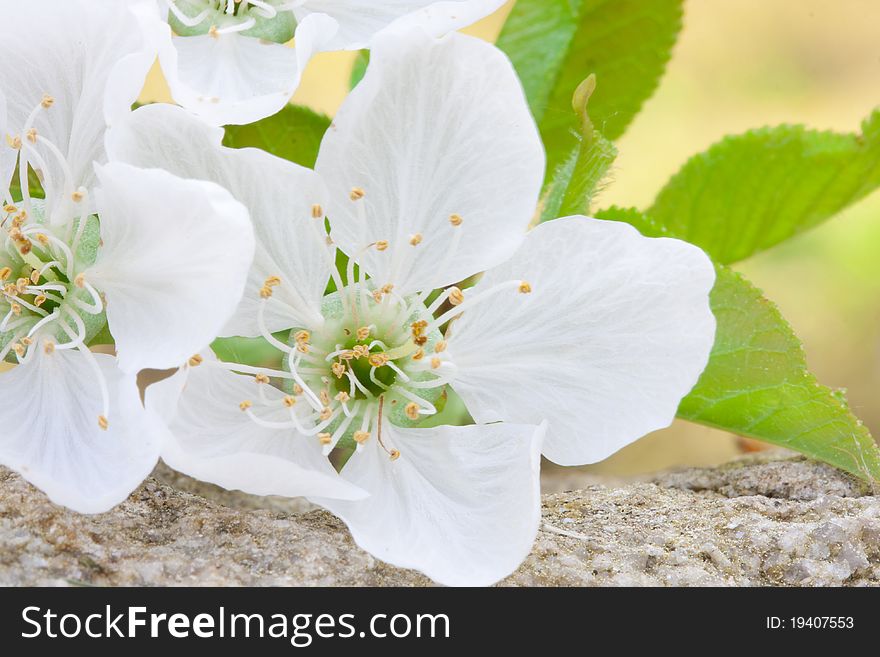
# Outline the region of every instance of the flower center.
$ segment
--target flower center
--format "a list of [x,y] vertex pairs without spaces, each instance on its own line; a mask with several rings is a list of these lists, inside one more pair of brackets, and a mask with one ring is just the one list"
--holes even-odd
[[[507,292],[531,294],[531,284],[522,280],[504,281],[482,291],[466,295],[457,286],[448,287],[433,298],[430,290],[403,299],[390,284],[382,285],[355,272],[358,255],[349,259],[344,283],[336,265],[336,249],[323,227],[325,212],[318,204],[313,206],[310,230],[315,248],[326,251],[328,270],[338,291],[324,298],[320,315],[311,327],[292,330],[288,344],[271,335],[264,320],[267,304],[276,303],[275,290],[284,283],[277,275],[267,278],[259,293],[261,298],[257,318],[263,339],[284,354],[284,369],[277,370],[214,360],[211,364],[237,373],[254,375],[258,398],[243,400],[238,407],[260,426],[275,429],[291,428],[304,436],[317,436],[327,456],[336,446],[360,449],[373,437],[393,460],[401,455],[382,435],[383,421],[399,426],[413,426],[445,404],[445,388],[457,372],[440,329],[462,313],[473,308],[494,295]],[[287,394],[280,400],[271,400],[263,388],[273,380]],[[381,238],[364,245],[359,254],[369,249],[388,250],[389,242]],[[363,200],[366,192],[356,187],[350,197],[356,203]],[[421,234],[406,239],[412,248],[423,242]],[[460,215],[451,215],[450,222],[454,228],[462,224]],[[290,420],[274,420],[283,406]],[[188,365],[197,366],[204,362],[201,356],[193,356]]]
[[[0,218],[4,247],[0,255],[0,360],[22,365],[31,360],[35,349],[42,348],[47,354],[77,348],[93,365],[104,402],[104,409],[98,420],[99,427],[106,429],[109,399],[106,381],[86,344],[106,326],[105,303],[103,297],[80,273],[95,262],[100,244],[99,221],[85,209],[86,189],[74,186],[70,166],[58,147],[40,134],[35,126],[36,117],[54,105],[53,97],[45,95],[27,119],[21,135],[6,135],[7,145],[18,151],[18,178],[21,200],[14,200],[8,190],[4,190],[5,201]],[[28,173],[31,166],[47,184],[45,189],[52,189],[46,157],[56,158],[65,176],[59,188],[63,197],[52,200],[54,217],[68,220],[57,224],[46,217],[48,203],[33,197]]]
[[302,0],[164,0],[169,9],[168,22],[178,36],[195,36],[207,34],[216,37],[225,34],[240,33],[244,35],[279,43],[285,43],[293,38],[297,24],[293,9],[302,4]]

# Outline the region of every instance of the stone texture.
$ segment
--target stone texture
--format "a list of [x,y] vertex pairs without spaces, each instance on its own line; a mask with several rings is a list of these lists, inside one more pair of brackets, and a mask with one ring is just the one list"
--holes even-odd
[[[664,473],[645,483],[588,484],[584,489],[544,496],[544,524],[531,555],[504,585],[880,585],[880,499],[862,483],[829,467],[800,458],[761,457],[716,468]],[[0,467],[0,585],[430,585],[421,575],[383,564],[355,547],[341,522],[321,510],[306,511],[298,501],[253,498],[194,483],[161,468],[121,506],[100,516],[79,516],[55,506],[15,474]]]

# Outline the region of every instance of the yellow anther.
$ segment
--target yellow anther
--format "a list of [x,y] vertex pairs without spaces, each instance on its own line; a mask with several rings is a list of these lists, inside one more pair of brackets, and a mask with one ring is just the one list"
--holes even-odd
[[318,434],[318,438],[321,445],[329,445],[332,441],[332,434],[324,432]]
[[445,351],[448,346],[446,340],[441,340],[434,344],[434,353],[441,353]]
[[405,409],[405,413],[407,417],[411,420],[415,420],[419,419],[419,406],[416,402],[411,402],[406,405]]
[[14,213],[18,210],[16,206],[11,204],[6,204],[3,209],[7,214],[11,214]]
[[347,350],[339,354],[338,357],[339,359],[347,361],[355,358],[355,351]]
[[27,140],[32,144],[36,144],[38,134],[36,128],[31,128],[27,130],[26,135]]
[[35,269],[31,272],[30,276],[30,280],[32,284],[36,285],[39,281],[41,277],[40,271]]
[[298,344],[297,345],[296,350],[300,353],[304,354],[308,354],[310,352],[309,345],[306,343],[300,343]]
[[212,25],[209,29],[208,33],[212,38],[219,39],[220,35],[216,26]]
[[354,187],[350,193],[350,199],[353,201],[357,201],[363,199],[365,195],[365,190],[359,187]]
[[52,96],[48,94],[44,94],[41,100],[41,104],[42,108],[47,109],[53,106],[55,101]]
[[6,139],[8,146],[16,150],[20,150],[22,145],[21,139],[17,136],[12,136],[7,134]]
[[381,252],[387,250],[389,246],[389,242],[386,240],[380,240],[375,243],[375,245],[377,250]]
[[365,431],[356,431],[353,435],[353,440],[359,444],[363,444],[369,439],[371,434]]
[[356,336],[358,341],[364,341],[368,339],[370,335],[371,331],[370,327],[366,326],[357,329]]
[[416,233],[410,237],[409,242],[411,246],[417,246],[423,241],[423,237],[421,233]]
[[18,293],[23,293],[29,285],[30,283],[29,279],[23,277],[16,280],[16,288]]
[[442,360],[440,357],[436,356],[431,359],[431,365],[432,369],[438,369],[442,364]]
[[319,394],[319,398],[322,403],[325,407],[330,405],[330,398],[329,394],[327,390],[321,390]]
[[98,419],[98,424],[99,428],[106,431],[108,428],[109,424],[108,419],[104,416],[99,414]]
[[337,378],[341,379],[345,375],[347,367],[344,364],[339,362],[336,362],[331,365],[331,371]]
[[394,287],[394,285],[389,283],[384,285],[380,288],[380,291],[384,294],[389,294],[393,291]]
[[270,383],[270,379],[267,375],[260,373],[254,376],[255,383],[263,385]]
[[273,292],[272,288],[267,286],[262,286],[259,292],[260,297],[265,300],[270,298],[273,296]]
[[383,293],[379,290],[375,290],[371,293],[373,298],[376,303],[381,303],[383,298]]
[[28,337],[24,337],[22,338],[21,339],[21,344],[22,344],[27,347],[31,346],[33,343],[33,339]]
[[24,357],[26,352],[25,348],[22,344],[18,343],[16,343],[13,347],[13,349],[19,358],[23,358]]
[[391,461],[396,461],[400,456],[400,452],[396,449],[392,449],[389,453],[389,457]]
[[353,353],[356,358],[368,357],[369,353],[369,348],[365,345],[355,345],[352,350]]
[[428,341],[428,337],[426,336],[418,336],[413,339],[413,341],[417,346],[421,347],[425,345]]
[[425,354],[425,353],[424,349],[420,348],[412,355],[412,360],[418,361],[424,358]]
[[464,294],[460,288],[454,286],[450,288],[448,300],[454,306],[460,305],[464,300]]
[[304,390],[302,386],[298,384],[294,384],[293,389],[293,391],[295,395],[299,395],[303,394]]
[[18,304],[17,303],[13,303],[10,307],[13,314],[13,315],[17,316],[21,315],[22,311],[22,307]]
[[82,201],[85,196],[85,194],[80,190],[76,190],[78,191],[74,191],[71,195],[71,199],[75,202],[78,203]]
[[25,238],[20,242],[19,251],[22,255],[28,255],[32,251],[33,245],[30,240]]
[[240,411],[244,412],[248,411],[253,405],[251,401],[247,400],[243,401],[239,404]]
[[50,242],[48,236],[42,233],[40,233],[35,236],[38,242],[44,246],[47,246]]
[[79,273],[74,279],[74,284],[79,288],[83,288],[85,284],[85,277],[83,273]]
[[526,281],[521,281],[518,289],[520,293],[524,294],[528,294],[532,292],[532,288],[530,284]]
[[191,367],[196,367],[202,364],[204,360],[202,356],[198,354],[195,354],[188,359],[188,365]]
[[280,277],[276,276],[269,276],[265,281],[263,286],[271,288],[281,285],[282,281]]
[[452,214],[449,218],[451,225],[456,226],[456,227],[461,225],[463,221],[463,218],[458,214]]
[[347,392],[341,391],[333,398],[337,401],[344,403],[349,401],[350,400],[350,396]]
[[325,215],[323,208],[320,204],[313,204],[311,210],[312,217],[316,219],[322,219]]
[[388,363],[389,359],[388,355],[384,353],[377,353],[370,355],[368,361],[370,365],[377,368],[384,366]]
[[52,354],[55,350],[55,343],[50,341],[46,341],[44,344],[44,353],[48,355],[48,354]]
[[11,268],[7,266],[0,269],[0,281],[5,281],[11,276],[12,272]]
[[294,335],[294,339],[296,343],[301,344],[305,344],[309,343],[311,339],[311,335],[309,331],[305,330],[300,330]]
[[283,403],[285,407],[290,408],[294,407],[297,402],[296,398],[290,395],[288,395],[283,398]]
[[320,420],[323,421],[329,420],[332,414],[332,410],[328,407],[324,407],[319,415]]
[[35,306],[39,307],[43,305],[47,300],[47,296],[41,294],[37,296],[36,296],[33,302]]

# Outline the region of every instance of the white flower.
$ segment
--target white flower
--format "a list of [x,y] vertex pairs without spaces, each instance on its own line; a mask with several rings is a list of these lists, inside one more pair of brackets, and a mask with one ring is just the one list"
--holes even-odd
[[[0,462],[16,470],[56,501],[80,512],[103,512],[126,497],[154,467],[160,449],[140,401],[135,377],[140,368],[170,368],[214,338],[238,303],[253,252],[253,235],[246,209],[224,189],[213,183],[178,178],[164,171],[139,169],[123,163],[106,163],[103,143],[108,121],[118,120],[131,105],[151,63],[148,45],[120,35],[138,26],[125,3],[93,0],[3,3],[0,15],[8,48],[0,62],[0,117],[7,142],[2,146],[3,189],[0,319]],[[91,351],[87,345],[108,325],[117,347],[118,359]],[[47,199],[33,198],[27,176],[29,166],[39,175]],[[20,184],[20,198],[13,198],[8,185],[13,176]]]
[[[176,34],[171,38],[166,26],[159,58],[174,100],[215,125],[250,123],[275,113],[285,105],[299,85],[302,73],[312,56],[321,51],[367,48],[374,36],[385,29],[421,26],[437,36],[474,22],[498,9],[505,0],[271,0],[158,0],[161,13]],[[294,38],[295,48],[282,45]]]
[[[250,208],[259,246],[250,285],[231,332],[264,337],[283,354],[284,367],[271,370],[221,362],[208,353],[167,381],[147,389],[147,407],[164,416],[172,431],[162,456],[175,468],[221,485],[261,494],[305,495],[344,518],[359,545],[387,562],[419,569],[443,584],[488,584],[510,573],[529,551],[539,522],[538,454],[544,435],[544,454],[564,464],[597,461],[649,431],[666,426],[706,364],[715,329],[707,298],[715,276],[711,263],[698,248],[672,239],[647,239],[627,225],[581,217],[561,218],[526,233],[539,195],[544,165],[543,149],[515,73],[502,53],[486,43],[457,34],[438,40],[414,33],[389,35],[375,46],[367,75],[345,103],[323,140],[315,173],[250,150],[236,151],[221,147],[219,134],[174,107],[142,108],[110,136],[110,152],[142,166],[170,166],[178,174],[218,181]],[[462,396],[478,425],[418,428],[441,405],[447,384]],[[355,447],[337,478],[370,493],[366,499],[336,499],[326,492],[336,473],[322,454],[341,458]],[[345,279],[334,269],[335,247],[351,257]],[[487,270],[478,285],[463,291],[452,284]],[[343,293],[321,297],[329,276]],[[323,229],[325,211],[331,222],[332,247]],[[288,342],[271,334],[292,328]],[[324,475],[302,477],[303,468]]]

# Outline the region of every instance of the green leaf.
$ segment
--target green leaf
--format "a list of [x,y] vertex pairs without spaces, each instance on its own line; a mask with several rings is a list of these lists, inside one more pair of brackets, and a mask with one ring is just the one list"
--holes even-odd
[[588,104],[596,86],[596,78],[591,74],[577,89],[572,100],[572,105],[575,113],[580,119],[581,129],[574,148],[566,161],[557,166],[546,185],[542,196],[539,221],[543,222],[565,216],[590,213],[591,202],[617,156],[617,148],[597,130],[595,130],[588,112]]
[[349,88],[352,89],[362,80],[366,72],[370,59],[370,50],[360,50],[352,66],[349,83]]
[[[880,450],[861,421],[852,414],[842,393],[820,385],[808,369],[802,345],[775,305],[742,276],[719,264],[717,281],[711,295],[711,305],[717,320],[716,340],[709,363],[694,390],[681,402],[678,417],[785,447],[831,464],[867,480],[880,481]],[[596,214],[598,218],[622,221],[632,224],[644,234],[655,237],[669,234],[655,219],[632,209],[612,208]]]
[[820,385],[808,370],[802,345],[775,305],[740,275],[719,265],[719,277],[712,295],[712,307],[718,322],[716,341],[709,365],[694,390],[683,401],[679,409],[679,417],[728,430],[788,448],[829,463],[867,480],[880,481],[880,450],[867,429],[851,412],[842,393]]
[[727,264],[741,260],[781,242],[828,219],[880,186],[880,111],[876,111],[863,123],[861,135],[809,130],[801,126],[784,126],[765,128],[726,138],[692,159],[669,181],[647,213],[667,227],[671,233],[700,246],[719,262]]
[[252,124],[240,126],[227,126],[224,141],[225,145],[236,148],[251,147],[260,148],[277,156],[307,167],[313,167],[315,163],[323,136],[331,122],[331,118],[301,106],[288,105],[279,113]]
[[540,128],[548,154],[549,171],[553,171],[570,156],[572,143],[571,130],[576,126],[570,110],[570,99],[581,81],[590,74],[597,75],[600,91],[591,103],[591,114],[596,127],[607,139],[614,140],[621,136],[644,102],[656,88],[681,27],[682,0],[517,0],[497,43],[511,58],[523,83],[530,106]]

